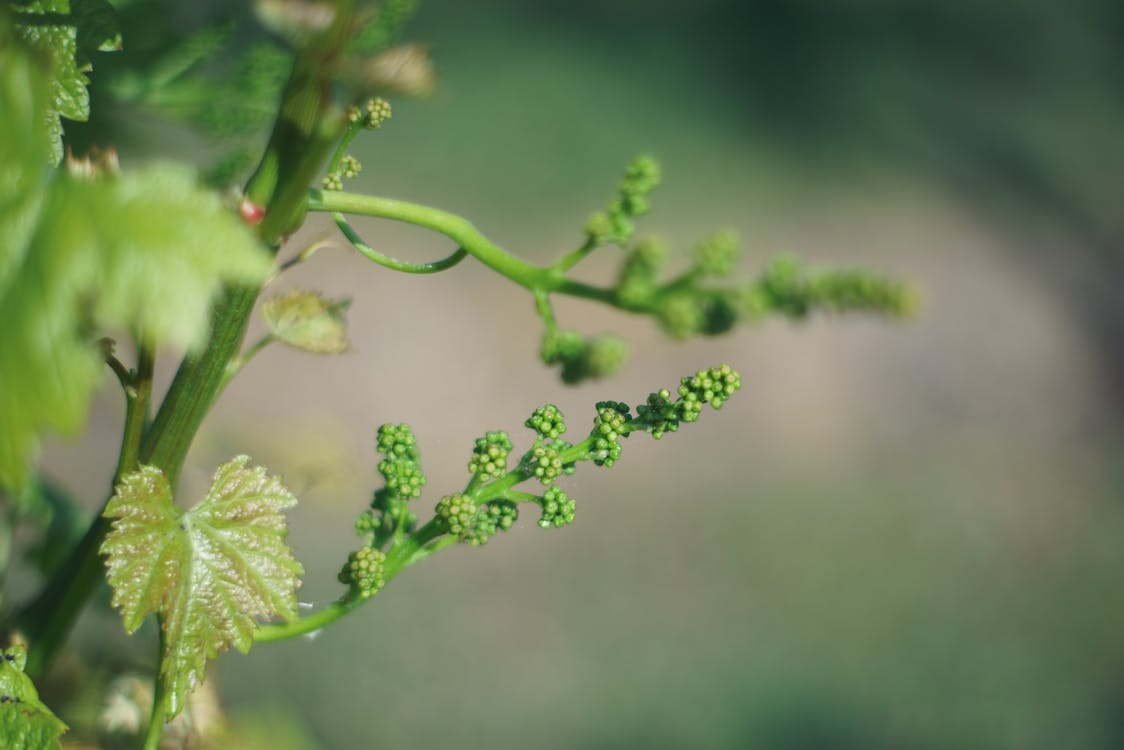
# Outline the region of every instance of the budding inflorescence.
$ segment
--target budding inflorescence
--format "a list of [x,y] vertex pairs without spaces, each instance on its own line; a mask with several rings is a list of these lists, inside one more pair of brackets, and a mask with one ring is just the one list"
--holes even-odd
[[642,155],[637,157],[627,166],[624,176],[618,186],[618,193],[611,202],[607,211],[594,213],[586,223],[585,231],[588,244],[599,246],[613,243],[624,245],[631,240],[634,230],[632,219],[649,212],[649,195],[660,183],[660,170],[658,162],[650,156]]
[[731,229],[713,234],[695,245],[693,252],[694,268],[699,275],[714,277],[726,277],[732,272],[737,262],[740,250],[737,235]]
[[575,468],[573,462],[567,462],[562,453],[573,446],[564,441],[556,439],[537,446],[530,451],[528,455],[527,465],[533,475],[544,485],[548,485],[561,475],[574,473]]
[[376,441],[377,450],[385,457],[378,465],[378,470],[383,476],[390,491],[404,499],[419,498],[426,481],[420,466],[420,455],[417,449],[416,439],[410,427],[405,424],[383,424],[378,431]]
[[[700,239],[691,249],[689,265],[677,275],[663,277],[666,253],[662,242],[648,237],[634,242],[634,220],[648,212],[650,194],[661,180],[659,164],[649,156],[639,156],[629,164],[608,209],[594,213],[584,226],[585,242],[580,248],[563,256],[551,269],[564,272],[599,247],[615,243],[625,251],[614,286],[601,289],[583,288],[579,295],[607,299],[618,308],[652,317],[668,335],[676,339],[724,334],[743,321],[752,321],[772,313],[799,320],[815,309],[837,312],[861,310],[899,318],[910,314],[917,303],[908,286],[861,271],[806,272],[796,261],[784,258],[772,263],[761,277],[748,284],[722,283],[735,271],[741,254],[737,232],[727,228]],[[562,381],[571,384],[608,375],[619,370],[628,354],[624,342],[613,336],[588,337],[575,331],[561,329],[549,307],[544,309],[540,298],[540,312],[547,327],[540,346],[540,357],[546,365],[559,365]],[[534,289],[542,298],[548,290]]]
[[362,165],[357,158],[351,155],[345,155],[340,158],[338,165],[321,180],[322,187],[326,190],[342,190],[343,186],[343,180],[355,178],[362,170]]
[[380,97],[376,97],[367,100],[363,108],[353,105],[348,110],[348,119],[350,123],[359,124],[368,129],[379,129],[392,115],[392,109],[388,101]]
[[636,242],[629,250],[620,268],[615,294],[620,303],[627,308],[642,307],[651,300],[658,288],[659,274],[666,258],[666,248],[662,241],[654,237],[647,237]]
[[499,532],[509,530],[518,518],[518,510],[514,503],[503,500],[496,500],[478,507],[475,519],[475,526],[467,537],[462,540],[473,546],[480,546],[486,543]]
[[534,430],[539,435],[540,439],[555,439],[567,431],[564,417],[558,408],[550,403],[537,408],[525,422],[525,426]]
[[540,349],[540,357],[546,365],[560,364],[562,382],[573,384],[589,379],[603,378],[618,371],[627,358],[628,350],[627,344],[617,336],[607,335],[586,337],[575,331],[552,330],[544,335]]
[[821,309],[833,312],[863,311],[897,317],[906,317],[914,311],[916,300],[911,290],[903,283],[855,270],[831,270],[809,271],[795,257],[781,256],[772,261],[761,276],[744,287],[741,292],[740,299],[742,309],[750,318],[758,318],[769,312],[777,312],[794,319],[804,319],[812,310]]
[[385,568],[386,556],[382,551],[370,546],[363,546],[349,555],[348,560],[339,574],[338,578],[340,582],[349,586],[361,598],[366,599],[378,592],[383,586],[385,582]]
[[720,366],[698,371],[694,376],[683,377],[677,391],[678,398],[673,401],[670,392],[666,389],[650,394],[646,403],[638,406],[636,421],[656,439],[661,438],[665,433],[677,431],[681,422],[693,422],[697,420],[704,404],[708,404],[715,409],[721,408],[728,398],[741,387],[740,375],[726,364]]
[[592,435],[593,445],[591,452],[592,459],[596,465],[610,467],[619,459],[622,449],[619,440],[630,435],[629,421],[632,417],[628,405],[622,402],[607,401],[596,404],[597,415]]
[[[576,503],[556,483],[561,477],[575,473],[577,463],[588,460],[599,466],[612,467],[621,458],[623,439],[643,430],[658,438],[698,419],[705,406],[718,409],[741,387],[740,375],[725,363],[683,377],[674,392],[663,388],[633,410],[624,401],[599,401],[588,437],[574,445],[561,438],[567,431],[567,421],[559,408],[550,403],[536,408],[524,423],[535,433],[534,443],[513,469],[507,467],[514,444],[506,431],[491,431],[476,439],[468,467],[472,477],[465,490],[442,496],[434,506],[433,518],[419,529],[407,508],[407,500],[419,496],[425,481],[419,465],[418,441],[406,424],[383,424],[377,432],[376,447],[383,458],[378,465],[387,485],[376,492],[372,506],[356,520],[356,532],[369,537],[365,545],[350,555],[339,577],[362,599],[371,596],[402,566],[444,546],[437,539],[477,546],[485,545],[499,533],[512,529],[519,516],[518,503],[535,503],[541,511],[537,526],[554,529],[573,523]],[[543,485],[541,494],[516,490],[517,484],[535,479]],[[388,558],[394,567],[388,574]]]
[[487,432],[483,437],[477,439],[467,468],[470,472],[482,479],[496,479],[506,473],[507,467],[507,459],[513,447],[511,440],[507,433],[503,431]]
[[542,511],[538,524],[541,528],[556,528],[568,525],[574,521],[576,502],[568,496],[556,485],[546,490],[540,500]]
[[435,508],[435,515],[439,520],[445,531],[464,541],[470,540],[476,529],[477,521],[477,504],[474,498],[468,495],[458,493],[442,497],[438,502]]
[[387,121],[391,118],[392,114],[391,106],[388,101],[380,97],[376,97],[368,100],[366,104],[366,118],[364,124],[368,129],[378,129]]

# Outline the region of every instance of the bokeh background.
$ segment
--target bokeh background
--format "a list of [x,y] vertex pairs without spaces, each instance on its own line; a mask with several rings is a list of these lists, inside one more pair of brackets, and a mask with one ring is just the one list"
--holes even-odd
[[[408,36],[431,46],[441,81],[432,100],[395,102],[394,120],[355,147],[365,166],[355,189],[429,203],[470,217],[497,243],[541,263],[579,243],[584,219],[608,200],[624,163],[640,150],[660,157],[666,177],[641,228],[683,246],[721,226],[739,230],[749,275],[774,254],[791,251],[816,264],[866,267],[912,281],[924,300],[914,321],[819,317],[801,325],[772,321],[716,339],[674,344],[647,322],[579,302],[559,301],[562,324],[590,333],[621,332],[633,345],[631,361],[615,380],[567,389],[535,357],[540,330],[527,294],[471,263],[435,277],[400,277],[343,250],[325,251],[278,283],[351,297],[352,354],[324,360],[276,347],[261,354],[226,394],[191,455],[187,486],[203,488],[215,464],[240,451],[282,473],[301,498],[290,537],[308,571],[301,599],[321,605],[340,593],[334,576],[354,541],[350,525],[376,485],[372,434],[380,422],[409,421],[418,435],[430,486],[422,506],[463,485],[471,441],[485,430],[519,428],[532,408],[550,400],[581,425],[597,399],[638,400],[699,367],[726,360],[743,371],[744,390],[722,410],[657,443],[636,435],[611,473],[587,466],[563,485],[579,502],[575,526],[545,533],[528,518],[483,549],[453,548],[402,574],[367,607],[318,636],[221,657],[212,676],[231,715],[283,717],[295,748],[763,748],[769,750],[1095,750],[1124,747],[1124,475],[1121,469],[1124,192],[1124,6],[1113,0],[942,2],[931,0],[698,0],[424,1]],[[45,465],[94,508],[114,466],[119,397],[107,387],[85,441],[51,443]],[[444,239],[383,222],[356,222],[372,244],[419,261],[447,253]],[[84,617],[76,648],[130,653],[113,615],[95,608]],[[618,260],[609,249],[580,268],[589,279],[607,279]],[[290,248],[329,234],[328,224],[312,222]]]

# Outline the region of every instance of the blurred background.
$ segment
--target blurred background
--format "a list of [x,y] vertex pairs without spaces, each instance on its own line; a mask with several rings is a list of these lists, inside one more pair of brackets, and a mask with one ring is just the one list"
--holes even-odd
[[[421,507],[463,484],[472,440],[485,430],[509,429],[518,442],[531,434],[519,427],[535,405],[553,401],[579,426],[599,399],[637,401],[694,369],[727,360],[743,372],[744,390],[721,411],[658,443],[636,435],[611,473],[587,465],[562,485],[579,503],[574,527],[543,532],[528,518],[483,549],[455,547],[401,575],[368,606],[319,636],[220,657],[211,677],[231,714],[289,726],[293,748],[689,748],[993,750],[1092,750],[1124,747],[1124,472],[1122,466],[1124,163],[1124,6],[1113,0],[949,2],[930,0],[700,0],[424,1],[406,36],[430,46],[440,73],[440,90],[428,101],[395,101],[394,120],[355,146],[365,168],[353,189],[428,203],[469,217],[498,244],[540,263],[580,244],[584,219],[608,200],[624,163],[641,150],[661,158],[665,179],[641,228],[683,248],[717,228],[734,227],[743,238],[747,276],[782,251],[821,265],[859,265],[913,282],[922,294],[920,315],[906,323],[820,316],[800,326],[774,321],[717,338],[675,344],[646,322],[577,301],[557,302],[564,327],[625,335],[634,353],[619,378],[569,389],[536,360],[540,329],[528,294],[470,262],[437,277],[401,277],[343,250],[325,251],[278,283],[355,298],[349,314],[355,352],[329,360],[271,347],[229,389],[193,451],[185,481],[201,492],[216,464],[241,451],[279,472],[302,499],[291,520],[291,540],[308,571],[301,599],[318,606],[340,594],[334,575],[355,541],[350,526],[377,484],[372,438],[378,423],[408,421],[418,435],[430,486]],[[117,393],[106,388],[85,441],[52,443],[44,465],[93,508],[112,473],[120,411]],[[356,222],[370,243],[399,257],[426,261],[450,250],[443,238],[383,222]],[[131,652],[112,613],[91,609],[75,642],[79,650]],[[608,248],[579,268],[587,279],[608,279],[618,260]],[[313,220],[288,251],[332,233]]]

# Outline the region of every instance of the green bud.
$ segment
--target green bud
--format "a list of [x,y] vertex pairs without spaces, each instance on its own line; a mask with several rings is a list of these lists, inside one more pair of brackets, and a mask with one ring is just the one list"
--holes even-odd
[[385,424],[379,427],[376,439],[376,447],[379,453],[385,456],[384,460],[380,461],[377,468],[384,478],[388,489],[399,497],[407,500],[419,497],[427,481],[420,466],[420,456],[414,434],[407,424]]
[[526,461],[526,465],[533,475],[544,485],[548,485],[563,474],[573,474],[575,469],[574,463],[563,463],[562,453],[572,447],[569,443],[561,440],[555,440],[549,443],[538,445],[529,452]]
[[698,296],[691,291],[683,291],[669,294],[664,300],[658,311],[660,324],[664,331],[676,339],[685,339],[701,331],[705,322],[705,311]]
[[716,277],[724,277],[731,273],[738,259],[739,251],[737,234],[729,229],[715,234],[701,241],[694,247],[693,252],[695,268],[701,275]]
[[584,337],[577,331],[549,331],[544,335],[540,347],[540,357],[545,364],[553,364],[580,356],[585,346]]
[[542,514],[537,524],[542,528],[556,528],[568,525],[574,521],[576,502],[558,487],[549,487],[541,498]]
[[358,159],[351,155],[344,155],[341,159],[338,171],[341,177],[350,179],[355,177],[362,171],[362,166]]
[[378,522],[370,510],[364,510],[357,518],[354,525],[356,533],[361,536],[370,533],[374,531]]
[[584,230],[589,240],[593,245],[598,246],[606,245],[613,241],[613,225],[608,215],[603,212],[596,212],[588,219]]
[[678,430],[680,420],[678,411],[675,404],[671,400],[671,394],[666,388],[650,394],[646,403],[637,406],[637,418],[654,439],[660,440],[666,432],[674,432]]
[[513,445],[507,433],[502,431],[488,432],[484,437],[476,439],[472,457],[468,465],[468,470],[482,479],[497,479],[505,474],[508,455],[512,449]]
[[[644,198],[658,185],[661,179],[661,172],[658,162],[652,157],[648,155],[639,155],[626,168],[625,175],[619,188],[622,197],[627,196],[631,198]],[[629,214],[633,216],[639,215],[647,210],[646,201],[642,212]]]
[[377,97],[368,100],[366,103],[363,122],[365,127],[369,129],[378,129],[387,121],[391,118],[392,114],[391,104],[381,97]]
[[546,404],[536,409],[526,421],[525,426],[537,432],[541,439],[556,439],[566,431],[566,423],[563,415],[557,407],[551,404]]
[[[741,386],[740,375],[728,365],[722,364],[720,366],[698,371],[695,375],[683,378],[677,390],[682,404],[683,421],[694,421],[701,409],[702,404],[708,404],[715,409],[719,409]],[[687,413],[693,413],[695,418],[688,418]]]
[[435,508],[435,513],[443,529],[463,541],[468,541],[475,531],[477,518],[477,509],[476,502],[471,496],[462,494],[453,494],[441,498]]
[[480,546],[484,544],[499,532],[509,530],[518,518],[518,510],[514,503],[504,500],[495,500],[481,506],[477,512],[475,527],[473,531],[465,541],[474,546]]
[[350,554],[347,562],[340,572],[338,577],[339,581],[351,587],[361,598],[366,599],[378,592],[383,586],[385,582],[385,565],[386,555],[381,551],[371,546],[364,546]]
[[740,316],[739,301],[736,293],[725,291],[708,291],[700,295],[701,308],[703,315],[700,332],[706,335],[716,335],[724,333],[732,329],[738,321]]
[[[628,358],[628,347],[626,341],[616,336],[607,335],[588,338],[584,355],[584,378],[600,378],[609,376],[616,373]],[[562,380],[566,381],[566,376],[564,371]]]
[[611,467],[620,457],[621,451],[620,439],[628,436],[630,432],[626,425],[632,417],[628,405],[622,402],[605,401],[596,404],[597,413],[592,433],[593,443],[591,454],[594,463],[599,466]]

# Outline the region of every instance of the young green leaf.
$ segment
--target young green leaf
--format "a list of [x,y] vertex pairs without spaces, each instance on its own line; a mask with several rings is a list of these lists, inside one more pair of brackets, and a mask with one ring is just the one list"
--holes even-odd
[[60,117],[85,122],[89,116],[88,74],[92,69],[91,57],[94,52],[121,50],[121,39],[114,10],[106,0],[22,0],[13,4],[19,35],[40,50],[49,54],[54,63],[50,86],[50,102],[47,122],[50,135],[53,163],[58,163],[62,156]]
[[249,457],[238,456],[217,469],[208,496],[186,513],[175,507],[166,477],[159,469],[148,465],[122,479],[104,514],[115,522],[100,551],[107,556],[108,578],[113,591],[112,605],[121,611],[127,632],[134,632],[149,613],[158,613],[164,634],[160,673],[165,688],[167,717],[174,717],[185,704],[186,696],[203,677],[206,661],[232,645],[243,652],[249,651],[257,621],[279,615],[289,620],[296,616],[296,591],[303,570],[284,541],[287,532],[281,510],[294,506],[297,499],[262,467],[248,468]]
[[323,354],[338,354],[346,352],[349,347],[343,313],[350,304],[350,300],[331,301],[314,292],[295,290],[287,294],[271,297],[264,302],[262,312],[274,336],[285,344],[307,352]]
[[90,395],[104,373],[95,330],[131,328],[158,342],[190,347],[200,344],[207,330],[210,303],[223,282],[258,284],[271,268],[269,255],[215,193],[200,189],[192,172],[181,166],[156,165],[131,173],[83,178],[46,168],[49,146],[39,124],[48,117],[47,82],[42,66],[17,38],[0,14],[0,147],[4,176],[0,183],[0,315],[5,326],[0,352],[0,487],[21,488],[44,428],[75,433],[84,422]]
[[61,747],[59,738],[68,728],[40,699],[32,681],[23,671],[26,660],[26,651],[20,646],[14,646],[0,653],[0,737],[6,750],[56,750]]

